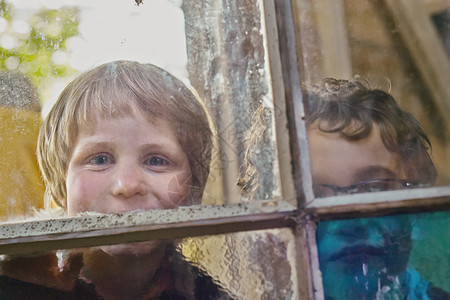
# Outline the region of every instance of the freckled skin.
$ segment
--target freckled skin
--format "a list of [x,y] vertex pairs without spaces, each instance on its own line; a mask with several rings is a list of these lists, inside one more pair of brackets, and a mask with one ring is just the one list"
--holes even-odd
[[[66,180],[67,198],[62,201],[67,208],[69,216],[74,216],[82,212],[119,213],[139,210],[170,209],[189,204],[189,200],[191,181],[191,172],[188,158],[177,139],[169,122],[161,119],[153,119],[150,123],[141,113],[137,112],[133,115],[114,119],[106,119],[100,120],[91,128],[81,128],[69,161]],[[135,253],[148,253],[161,242],[154,241],[138,244],[128,244],[102,247],[103,250],[113,255],[130,252]]]
[[[102,120],[91,131],[81,129],[68,166],[67,177],[67,198],[66,202],[69,215],[73,216],[81,212],[91,211],[103,213],[111,213],[124,212],[143,209],[169,209],[184,205],[187,200],[191,182],[191,172],[187,156],[182,149],[168,122],[157,118],[151,124],[140,114],[133,116],[116,119]],[[170,184],[174,179],[178,184]]]

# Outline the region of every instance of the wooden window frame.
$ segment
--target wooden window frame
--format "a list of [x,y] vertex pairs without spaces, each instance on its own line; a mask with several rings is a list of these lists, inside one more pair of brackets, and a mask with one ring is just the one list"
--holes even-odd
[[[450,210],[450,187],[442,187],[334,197],[316,199],[313,194],[308,145],[304,118],[303,91],[300,83],[305,70],[302,64],[301,46],[298,32],[294,26],[294,19],[298,17],[293,12],[298,4],[298,0],[262,0],[267,41],[268,61],[271,74],[271,83],[274,101],[287,112],[276,118],[277,150],[284,155],[278,155],[283,199],[234,204],[184,207],[175,210],[153,211],[105,215],[90,215],[73,218],[66,218],[0,225],[0,254],[14,254],[61,249],[140,241],[163,238],[178,238],[277,228],[291,228],[295,235],[296,255],[296,270],[298,282],[297,299],[324,299],[318,260],[315,232],[317,222],[338,218],[379,216],[397,212],[416,212]],[[292,205],[295,198],[296,205]]]

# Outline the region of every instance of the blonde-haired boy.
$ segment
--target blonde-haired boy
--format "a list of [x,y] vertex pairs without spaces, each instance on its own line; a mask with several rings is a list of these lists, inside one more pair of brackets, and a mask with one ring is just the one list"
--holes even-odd
[[61,204],[67,200],[67,172],[80,131],[92,129],[104,120],[116,120],[125,116],[135,116],[140,113],[152,126],[159,119],[167,123],[181,148],[187,157],[191,174],[189,204],[200,203],[201,198],[208,174],[213,141],[213,135],[208,114],[203,104],[192,89],[188,88],[184,83],[166,71],[156,66],[129,61],[117,61],[102,65],[86,72],[70,83],[61,94],[45,121],[39,136],[38,147],[38,160],[47,187],[46,198]]
[[[154,209],[169,209],[184,205],[199,204],[208,177],[214,136],[209,116],[198,96],[182,82],[166,71],[153,65],[129,61],[116,61],[101,65],[80,75],[65,88],[44,122],[38,140],[38,161],[47,187],[45,200],[56,202],[64,208],[68,216],[74,216],[84,212],[115,213]],[[83,294],[108,299],[228,299],[227,295],[208,276],[184,260],[175,248],[175,241],[151,241],[129,244],[106,246],[85,250],[83,254],[84,265],[74,288],[67,292],[69,296]],[[32,286],[20,286],[21,290],[34,291]]]

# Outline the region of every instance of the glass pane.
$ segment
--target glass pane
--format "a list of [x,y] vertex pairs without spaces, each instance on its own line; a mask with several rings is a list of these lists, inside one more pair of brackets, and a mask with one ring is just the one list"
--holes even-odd
[[296,11],[302,47],[304,69],[303,82],[307,91],[305,97],[307,131],[310,150],[314,190],[317,197],[346,194],[450,184],[450,152],[448,148],[450,119],[450,91],[448,84],[450,77],[450,57],[447,49],[449,29],[447,6],[443,4],[437,12],[428,1],[381,1],[357,0],[321,1],[299,0]]
[[[271,83],[271,73],[267,43],[276,43],[276,40],[267,41],[266,27],[277,26],[263,17],[265,13],[265,1],[258,0],[242,1],[227,0],[223,1],[211,0],[200,1],[192,0],[185,0],[182,7],[185,11],[189,78],[198,91],[208,99],[219,137],[220,155],[219,160],[213,160],[213,167],[217,167],[224,178],[222,202],[236,202],[235,199],[239,199],[239,189],[236,185],[237,178],[241,178],[239,186],[251,192],[245,194],[241,201],[256,200],[267,200],[282,197],[280,184],[277,156],[277,146],[275,136],[275,113],[283,118],[284,110],[275,104]],[[263,118],[265,126],[252,134],[248,130],[258,118]],[[251,171],[245,168],[247,161],[252,167]],[[247,152],[248,143],[252,146],[252,151]],[[271,10],[265,14],[272,14]]]
[[[1,201],[0,220],[12,219],[32,216],[35,209],[42,209],[44,205],[43,197],[44,189],[35,155],[37,134],[43,119],[49,112],[63,88],[76,76],[83,71],[106,62],[122,59],[153,63],[165,68],[187,82],[186,53],[183,13],[177,1],[151,1],[147,4],[138,6],[134,1],[122,1],[114,3],[107,1],[18,1],[1,1],[0,20],[0,45],[1,107],[1,135],[2,139],[1,178]],[[159,30],[160,26],[166,27],[163,35]],[[143,38],[141,28],[145,28],[145,38]],[[166,39],[164,35],[170,35],[172,39]]]
[[[171,0],[145,1],[128,0],[111,3],[107,1],[40,1],[2,0],[0,9],[0,71],[4,72],[2,91],[16,90],[16,95],[6,94],[1,98],[7,108],[1,110],[1,128],[10,143],[2,143],[2,158],[0,168],[2,176],[0,221],[33,216],[35,211],[43,208],[44,184],[41,180],[35,155],[37,134],[43,118],[47,117],[64,88],[74,79],[87,70],[115,60],[131,60],[145,64],[150,63],[168,71],[189,87],[194,87],[204,102],[217,133],[217,144],[212,138],[212,150],[184,133],[204,135],[204,128],[189,130],[173,125],[188,140],[200,149],[181,146],[189,161],[191,176],[167,178],[157,186],[166,188],[165,195],[176,195],[182,185],[192,185],[191,192],[203,191],[203,204],[215,204],[248,201],[248,196],[241,197],[240,189],[236,183],[241,172],[240,167],[247,158],[245,152],[246,134],[252,115],[261,102],[269,109],[274,106],[271,90],[261,1],[249,1],[244,4],[226,3],[215,1],[196,2]],[[260,176],[256,180],[261,181],[253,199],[266,199],[280,198],[280,186],[273,118],[265,139],[257,145],[259,151],[255,158]],[[60,195],[56,190],[77,189],[63,179],[51,192],[55,201],[64,205],[67,195]],[[139,205],[133,208],[114,209],[110,212],[166,207],[147,207]],[[209,121],[205,114],[203,118],[190,117],[191,125],[199,120],[207,125]],[[166,123],[168,127],[185,117],[189,118],[190,114],[181,114],[180,118]],[[74,154],[74,147],[57,152]],[[168,128],[158,128],[164,137],[168,135]],[[122,90],[122,98],[130,97],[135,91],[128,93]],[[165,115],[162,111],[153,112],[153,117]],[[60,170],[68,171],[69,166],[57,165]],[[22,79],[10,79],[12,75],[29,77]],[[160,158],[148,164],[168,162]],[[206,160],[194,158],[195,155],[210,157]],[[210,172],[195,171],[208,166]],[[104,125],[117,135],[117,129]],[[88,126],[84,119],[78,126]],[[101,163],[110,162],[103,155]],[[93,161],[97,166],[100,162],[97,156]],[[47,162],[51,155],[42,155]],[[67,128],[79,128],[70,123]],[[68,133],[71,138],[79,132]],[[168,75],[163,79],[172,82]],[[47,206],[57,206],[47,201]],[[103,108],[112,106],[101,104]],[[49,165],[56,165],[53,160]]]
[[[99,296],[112,295],[119,299],[161,299],[195,299],[295,299],[295,291],[294,240],[292,233],[289,229],[283,229],[191,238],[175,242],[163,241],[156,241],[66,250],[60,250],[55,253],[41,254],[25,257],[4,257],[0,263],[2,272],[0,279],[0,294],[16,300],[19,294],[35,299],[49,299],[53,295],[72,295],[76,292],[77,299],[95,299]],[[43,285],[53,289],[49,290],[28,284],[27,282]]]
[[450,295],[450,286],[448,280],[450,273],[449,251],[450,241],[449,233],[450,227],[450,212],[437,212],[431,213],[414,214],[355,219],[338,220],[322,222],[318,224],[316,236],[318,247],[320,267],[326,299],[448,299]]

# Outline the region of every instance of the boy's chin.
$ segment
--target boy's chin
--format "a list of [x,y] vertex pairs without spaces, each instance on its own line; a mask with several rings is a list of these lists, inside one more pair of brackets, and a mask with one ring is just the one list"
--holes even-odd
[[124,244],[105,246],[101,246],[100,249],[104,252],[111,256],[117,257],[120,256],[141,256],[150,254],[154,254],[166,251],[168,244],[166,241],[160,241],[156,240],[154,241],[140,242]]

